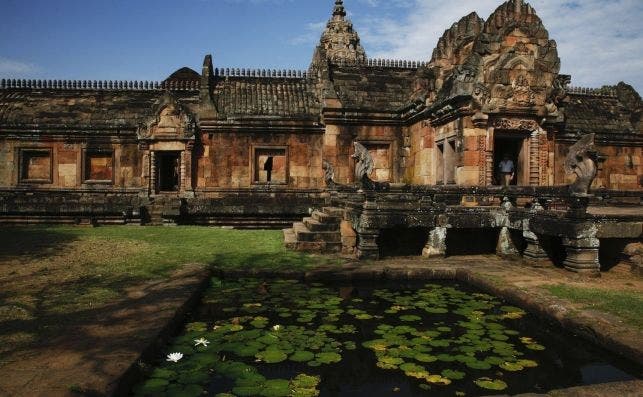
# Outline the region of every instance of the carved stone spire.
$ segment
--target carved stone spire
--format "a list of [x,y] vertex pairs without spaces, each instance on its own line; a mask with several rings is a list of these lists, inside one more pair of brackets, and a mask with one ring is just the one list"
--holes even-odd
[[323,50],[327,58],[333,62],[347,62],[351,63],[358,62],[364,62],[366,59],[366,54],[360,43],[360,39],[351,22],[345,18],[347,14],[342,0],[335,0],[335,4],[332,16],[328,22],[326,28],[321,37],[320,42],[320,46]]
[[333,14],[333,20],[343,20],[346,15],[346,12],[343,4],[343,0],[336,0],[335,3]]

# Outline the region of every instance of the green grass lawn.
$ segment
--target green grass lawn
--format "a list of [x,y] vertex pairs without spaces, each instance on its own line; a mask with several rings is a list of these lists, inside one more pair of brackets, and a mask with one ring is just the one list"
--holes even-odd
[[559,298],[565,299],[571,302],[582,304],[584,307],[606,312],[617,316],[621,318],[627,323],[641,329],[643,326],[643,297],[639,292],[621,291],[610,291],[591,288],[573,287],[558,284],[543,287],[550,293]]
[[293,252],[284,249],[282,231],[250,231],[200,227],[158,227],[116,226],[110,227],[32,226],[28,227],[0,227],[0,354],[11,348],[31,343],[58,331],[61,324],[90,321],[97,309],[108,307],[110,303],[126,296],[127,288],[150,280],[168,277],[172,271],[187,263],[200,263],[225,269],[282,269],[303,270],[319,265],[337,264],[341,261],[332,257]]

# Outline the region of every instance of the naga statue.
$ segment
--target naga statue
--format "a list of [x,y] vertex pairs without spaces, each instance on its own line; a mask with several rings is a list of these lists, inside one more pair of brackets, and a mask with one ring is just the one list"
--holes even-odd
[[369,176],[374,171],[374,162],[372,157],[368,150],[361,144],[357,142],[354,142],[354,153],[351,157],[356,160],[355,167],[355,180],[360,186],[362,190],[386,190],[390,187],[388,183],[381,183],[371,180]]
[[576,180],[570,186],[570,191],[573,196],[585,197],[589,195],[589,190],[592,183],[597,174],[598,153],[594,144],[595,134],[592,133],[584,136],[570,148],[564,164],[564,168],[567,173],[576,175]]
[[324,173],[324,177],[326,185],[328,188],[332,188],[336,186],[336,184],[334,180],[335,174],[334,169],[331,163],[326,160],[323,160],[322,166]]

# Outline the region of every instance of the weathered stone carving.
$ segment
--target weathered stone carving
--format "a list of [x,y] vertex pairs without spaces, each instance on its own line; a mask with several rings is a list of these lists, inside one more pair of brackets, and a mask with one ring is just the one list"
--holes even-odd
[[327,187],[332,188],[336,186],[336,184],[334,180],[335,176],[334,168],[331,163],[326,160],[323,160],[322,167],[324,171],[324,179]]
[[597,173],[597,168],[598,154],[594,144],[595,134],[592,133],[584,136],[575,144],[570,148],[564,166],[566,172],[576,174],[576,181],[570,185],[570,192],[575,196],[588,196],[590,187]]
[[501,118],[494,120],[493,126],[497,129],[512,130],[529,131],[529,132],[538,130],[539,126],[537,122],[533,120],[513,119]]
[[360,184],[361,184],[362,188],[372,188],[372,181],[369,176],[372,172],[374,168],[374,163],[372,157],[367,149],[363,145],[358,142],[354,142],[354,153],[351,157],[356,160],[355,167],[355,181]]
[[328,59],[334,62],[344,62],[357,63],[366,61],[366,54],[364,49],[360,43],[360,39],[351,22],[345,19],[346,13],[342,0],[336,0],[332,18],[329,20],[320,40],[320,47],[323,48],[325,54]]

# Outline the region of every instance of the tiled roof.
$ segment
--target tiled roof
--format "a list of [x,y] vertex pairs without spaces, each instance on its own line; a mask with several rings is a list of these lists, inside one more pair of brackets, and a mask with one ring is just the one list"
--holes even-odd
[[214,96],[219,114],[224,117],[271,117],[304,118],[318,117],[320,110],[319,102],[314,93],[314,83],[306,78],[242,77],[226,77],[215,82],[214,91]]
[[363,65],[353,65],[351,66],[337,66],[333,68],[331,78],[340,100],[345,108],[394,112],[407,104],[412,91],[417,68],[403,68],[375,67]]
[[[164,91],[113,91],[43,90],[21,89],[19,90],[0,90],[0,124],[6,128],[11,126],[22,127],[44,126],[77,129],[86,129],[125,127],[135,127],[153,115],[153,104],[164,95]],[[188,92],[179,94],[184,97],[195,95]]]
[[569,101],[565,106],[566,124],[565,131],[584,134],[589,133],[594,133],[603,134],[607,133],[616,134],[622,134],[643,133],[643,131],[633,123],[633,117],[636,117],[631,110],[622,104],[616,96],[589,95],[569,94]]

